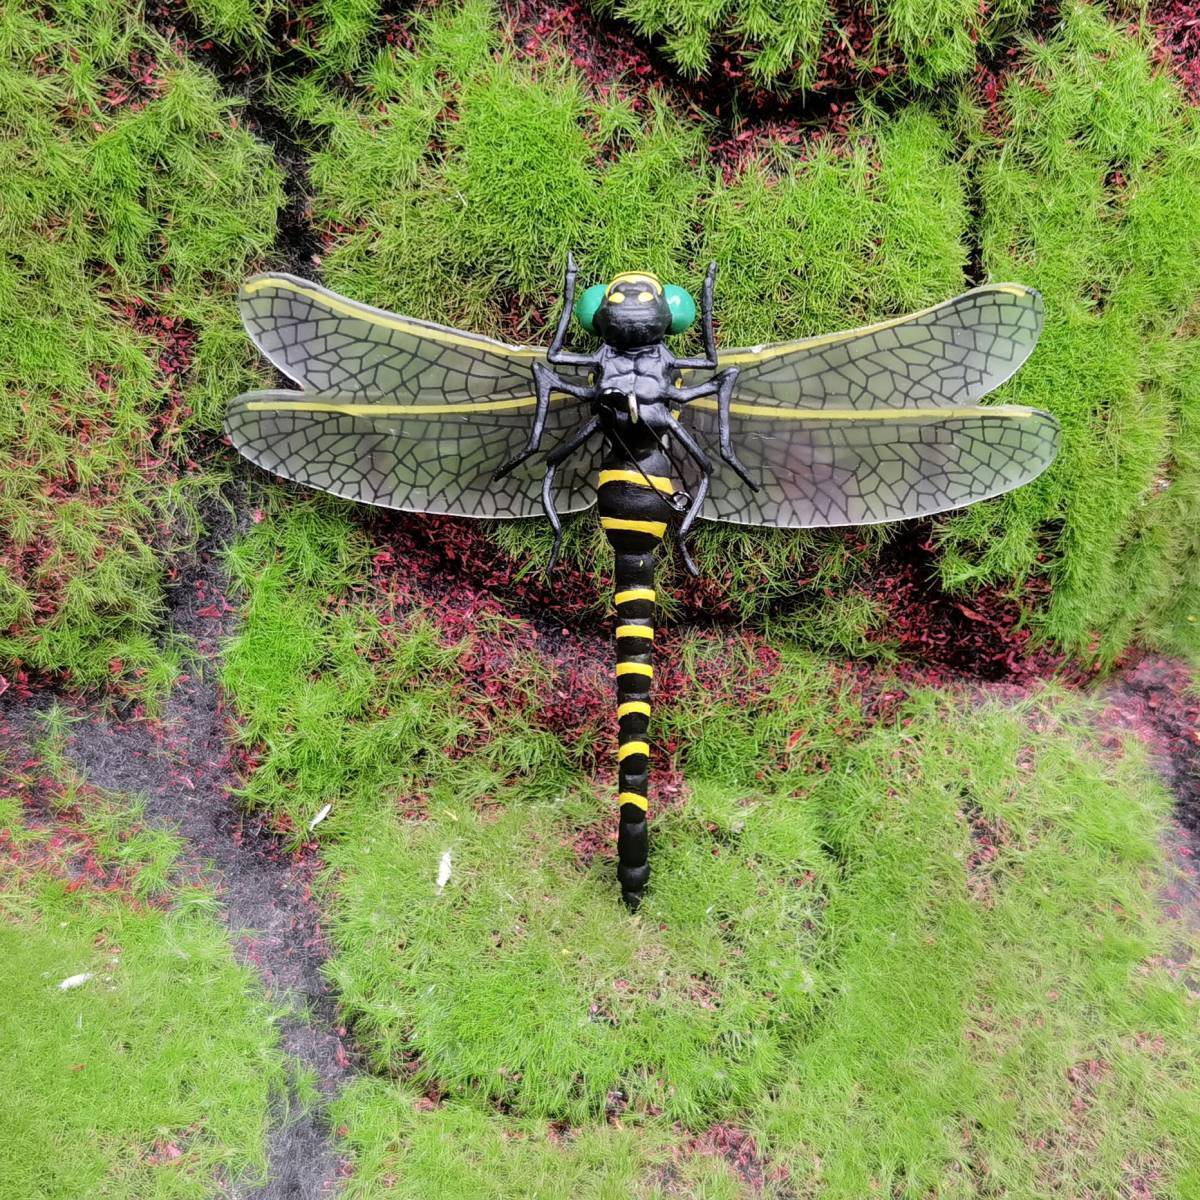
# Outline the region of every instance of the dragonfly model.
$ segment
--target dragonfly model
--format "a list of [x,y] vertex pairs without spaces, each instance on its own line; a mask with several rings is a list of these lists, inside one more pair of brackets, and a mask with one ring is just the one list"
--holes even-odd
[[[1016,284],[987,284],[920,312],[856,329],[749,348],[717,350],[713,324],[714,263],[707,271],[700,302],[703,354],[676,358],[665,342],[696,322],[696,303],[686,291],[644,271],[624,272],[575,296],[576,268],[569,256],[563,308],[550,347],[521,346],[373,308],[287,274],[262,274],[246,281],[239,300],[243,322],[260,351],[302,390],[266,390],[239,395],[229,406],[225,428],[240,454],[276,475],[352,500],[391,509],[494,519],[547,515],[555,531],[555,559],[562,536],[561,515],[597,506],[614,555],[619,796],[618,877],[626,904],[636,910],[649,878],[647,825],[656,549],[673,529],[688,570],[695,571],[684,540],[697,519],[790,528],[872,524],[940,513],[1002,494],[1036,478],[1055,458],[1060,430],[1052,415],[1027,407],[978,403],[1019,368],[1037,344],[1044,313],[1038,292]],[[564,349],[571,315],[601,343],[592,353]],[[545,444],[544,465],[531,461]]]

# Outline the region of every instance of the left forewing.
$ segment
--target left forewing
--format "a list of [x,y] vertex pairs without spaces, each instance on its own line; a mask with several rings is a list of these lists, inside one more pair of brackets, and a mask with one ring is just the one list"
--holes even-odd
[[546,355],[540,348],[506,344],[484,336],[384,311],[341,296],[312,282],[280,272],[252,277],[243,284],[238,301],[244,326],[257,347],[283,373],[308,390],[391,394],[406,400],[438,394],[452,401],[519,395],[529,389],[531,365]]
[[[872,524],[940,513],[1005,493],[1033,480],[1055,460],[1060,429],[1052,415],[1033,409],[1014,406],[976,406],[878,411],[781,409],[734,403],[731,416],[734,448],[761,490],[753,492],[726,467],[716,473],[702,515],[709,519],[741,524],[786,527],[812,527]],[[716,402],[703,400],[688,404],[686,421],[712,446],[717,446]]]

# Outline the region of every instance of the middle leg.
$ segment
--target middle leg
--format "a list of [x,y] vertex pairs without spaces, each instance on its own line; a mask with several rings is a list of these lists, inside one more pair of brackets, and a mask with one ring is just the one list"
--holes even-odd
[[547,576],[553,572],[559,557],[563,533],[560,517],[553,499],[553,485],[557,468],[588,441],[600,429],[600,418],[594,414],[577,432],[547,455],[547,468],[543,479],[542,492],[543,507],[554,531],[554,542],[551,556],[546,569]]
[[548,415],[551,392],[558,392],[577,399],[591,400],[596,392],[594,387],[574,384],[562,378],[544,363],[538,361],[533,363],[532,369],[535,383],[535,409],[533,422],[527,442],[523,449],[496,469],[492,477],[495,482],[504,477],[534,454],[539,448]]

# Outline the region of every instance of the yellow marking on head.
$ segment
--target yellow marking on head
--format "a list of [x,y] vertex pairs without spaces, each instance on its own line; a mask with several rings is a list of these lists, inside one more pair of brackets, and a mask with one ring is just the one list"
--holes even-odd
[[647,282],[661,295],[664,290],[662,284],[654,274],[644,271],[620,272],[609,282],[609,292],[621,282]]
[[653,627],[647,625],[621,624],[616,629],[616,638],[629,637],[653,639],[654,635]]
[[658,537],[662,537],[666,529],[666,522],[606,517],[601,517],[601,524],[603,529],[644,533]]
[[626,715],[639,714],[648,717],[651,715],[651,708],[649,703],[645,701],[629,701],[619,705],[617,711],[618,720]]
[[[1043,415],[1038,410],[1014,405],[909,408],[905,409],[807,409],[733,403],[730,407],[731,413],[743,416],[764,417],[781,420],[880,421],[889,422],[920,421],[938,421],[946,419],[991,416],[998,416],[1024,420]],[[693,402],[693,406],[708,411],[717,412],[717,402],[706,398]]]
[[654,588],[637,587],[617,592],[614,598],[614,603],[618,606],[624,603],[643,600],[653,602],[657,596]]
[[251,295],[265,288],[272,287],[302,295],[340,314],[362,320],[373,325],[396,330],[441,343],[500,353],[510,357],[528,360],[544,358],[546,352],[540,348],[516,346],[499,342],[481,335],[468,335],[451,330],[431,326],[416,320],[395,315],[351,301],[313,285],[306,285],[278,276],[267,275],[247,280],[242,287],[242,294]]
[[642,755],[649,756],[649,746],[647,742],[643,741],[631,741],[619,747],[618,754],[618,761],[623,761],[625,758],[637,755]]
[[607,295],[607,300],[612,303],[616,304],[624,302],[625,296],[623,292],[612,292]]
[[394,404],[333,404],[302,400],[292,401],[249,401],[244,407],[249,411],[286,412],[314,412],[353,416],[413,416],[449,413],[480,413],[512,411],[533,407],[536,402],[532,396],[507,400],[435,404],[398,405]]
[[682,388],[684,383],[682,377],[678,377],[674,382],[674,386],[677,388]]
[[648,802],[646,798],[636,793],[630,792],[620,792],[618,798],[619,804],[632,804],[644,811],[648,811]]
[[618,678],[627,675],[638,675],[648,677],[652,677],[653,673],[652,665],[632,662],[623,662],[616,665],[615,673]]
[[639,471],[624,469],[603,470],[599,474],[597,487],[601,487],[608,483],[629,483],[644,487],[651,486],[660,492],[670,495],[674,494],[675,488],[673,482],[669,478],[652,475],[644,475]]
[[654,294],[649,291],[642,291],[638,293],[637,298],[639,302],[644,303],[648,302],[654,299]]
[[[871,334],[930,315],[942,308],[952,304],[961,297],[955,297],[918,311],[857,328],[785,342],[755,347],[738,353],[723,353],[718,355],[718,367],[759,362],[796,350],[821,348]],[[986,285],[971,291],[976,293],[995,292],[1021,297],[1030,295],[1032,290],[1016,284]]]

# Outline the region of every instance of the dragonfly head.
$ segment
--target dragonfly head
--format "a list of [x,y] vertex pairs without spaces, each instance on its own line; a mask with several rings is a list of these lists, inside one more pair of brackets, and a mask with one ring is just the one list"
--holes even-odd
[[649,345],[662,340],[669,333],[681,333],[695,320],[696,306],[691,297],[684,289],[671,285],[664,286],[652,273],[642,271],[617,274],[609,284],[597,284],[585,290],[575,304],[575,315],[585,329],[600,336],[608,344],[621,350]]

